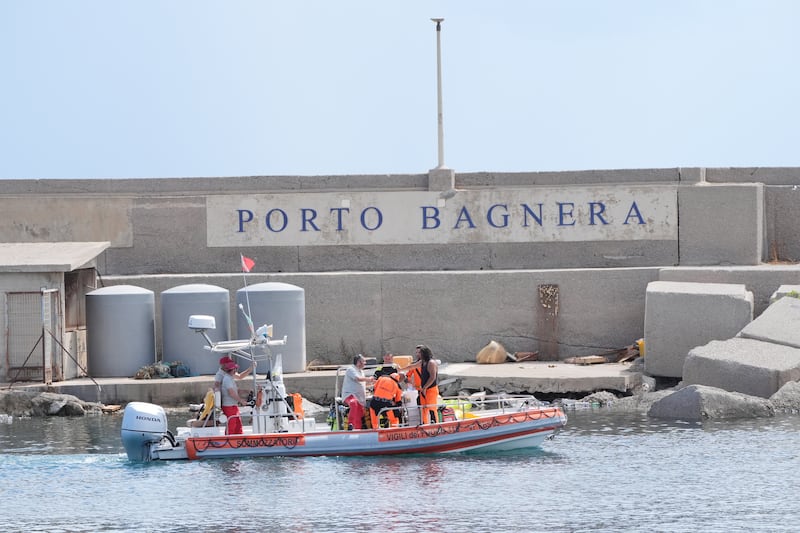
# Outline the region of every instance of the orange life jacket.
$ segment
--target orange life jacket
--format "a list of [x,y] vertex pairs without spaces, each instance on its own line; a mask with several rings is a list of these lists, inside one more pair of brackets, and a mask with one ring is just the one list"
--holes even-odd
[[407,381],[413,385],[415,389],[419,389],[421,386],[421,368],[411,368],[407,373]]
[[[374,385],[373,398],[380,400],[388,401],[396,403],[400,403],[402,396],[402,390],[398,382],[390,376],[385,375],[378,378]],[[396,376],[398,374],[392,374],[392,376]]]

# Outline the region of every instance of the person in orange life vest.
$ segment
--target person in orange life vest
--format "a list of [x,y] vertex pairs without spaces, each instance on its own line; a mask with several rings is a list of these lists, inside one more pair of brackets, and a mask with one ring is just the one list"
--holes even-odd
[[[380,376],[375,383],[373,392],[373,396],[370,402],[370,416],[373,430],[379,428],[379,414],[381,409],[399,407],[402,403],[403,384],[405,380],[404,374],[392,373],[393,374]],[[398,411],[394,409],[385,411],[385,414],[388,419],[390,426],[399,424]]]
[[221,393],[221,404],[222,410],[228,419],[226,431],[226,434],[239,434],[243,433],[243,429],[238,406],[240,403],[244,403],[239,395],[234,376],[235,371],[239,368],[235,362],[231,361],[223,364],[222,369],[224,373],[220,387]]
[[366,359],[360,354],[353,358],[353,364],[345,373],[342,389],[342,396],[344,404],[349,407],[348,418],[348,425],[355,429],[363,429],[363,420],[366,404],[366,384],[375,382],[372,376],[366,377],[363,370],[366,364]]
[[418,345],[416,348],[416,354],[419,359],[413,366],[420,368],[421,380],[422,384],[419,388],[419,403],[422,408],[422,423],[434,423],[438,421],[437,412],[437,407],[439,394],[438,383],[438,364],[433,358],[430,348],[425,345]]
[[411,368],[407,370],[406,380],[408,384],[416,389],[421,388],[421,369],[418,367],[414,368]]
[[[419,390],[422,384],[421,377],[421,369],[419,365],[419,350],[416,353],[416,361],[404,369],[406,373],[406,380],[409,389]],[[417,405],[420,405],[420,398],[417,394]]]

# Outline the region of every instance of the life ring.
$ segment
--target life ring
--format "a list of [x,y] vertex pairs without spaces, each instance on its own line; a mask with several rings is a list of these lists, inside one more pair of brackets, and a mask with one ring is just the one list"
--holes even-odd
[[198,418],[200,420],[205,420],[211,413],[214,407],[215,399],[214,390],[209,390],[205,396],[204,401],[204,407],[200,414]]

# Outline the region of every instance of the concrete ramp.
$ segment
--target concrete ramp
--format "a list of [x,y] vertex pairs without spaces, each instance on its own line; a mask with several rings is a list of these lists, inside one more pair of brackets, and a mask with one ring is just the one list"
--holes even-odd
[[722,341],[713,341],[703,346],[696,347],[689,352],[683,370],[683,382],[687,385],[703,385],[764,398],[769,398],[786,383],[800,379],[800,349],[788,346],[746,338],[738,337]]
[[753,317],[753,294],[740,284],[701,283],[657,281],[647,284],[645,310],[645,373],[654,376],[682,378],[684,365],[687,355],[692,348],[706,344],[710,341],[728,339],[736,335]]

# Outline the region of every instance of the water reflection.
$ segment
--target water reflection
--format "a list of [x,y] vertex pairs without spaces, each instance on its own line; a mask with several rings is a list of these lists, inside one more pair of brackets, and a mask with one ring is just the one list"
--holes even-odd
[[420,483],[421,485],[420,490],[434,490],[440,487],[440,482],[444,475],[445,468],[442,460],[430,460],[424,462],[422,469],[421,467]]

